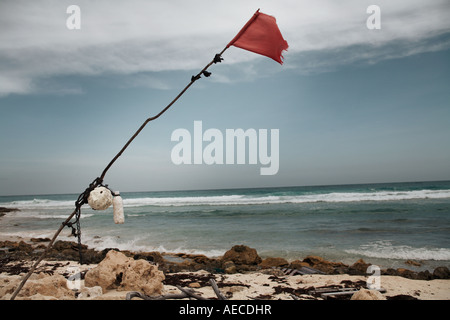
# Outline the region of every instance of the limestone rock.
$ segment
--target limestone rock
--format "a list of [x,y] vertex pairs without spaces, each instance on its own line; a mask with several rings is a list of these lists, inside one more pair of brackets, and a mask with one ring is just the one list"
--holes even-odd
[[450,277],[450,270],[446,267],[442,266],[436,268],[433,273],[434,278],[439,279],[449,279]]
[[411,279],[417,279],[417,273],[411,270],[403,268],[397,268],[397,275],[403,277]]
[[85,278],[85,287],[100,286],[104,292],[108,290],[115,289],[119,291],[138,291],[148,295],[160,294],[163,288],[164,275],[157,267],[142,259],[136,260],[132,258],[126,257],[123,253],[112,250],[107,253],[104,260],[95,267],[87,272]]
[[365,275],[367,272],[367,270],[371,264],[366,263],[363,259],[359,259],[359,260],[355,262],[351,267],[350,265],[350,274],[354,274]]
[[223,265],[224,272],[228,274],[233,274],[237,272],[236,266],[235,265],[233,261],[225,261]]
[[19,298],[22,300],[40,300],[38,301],[47,300],[58,300],[57,298],[50,296],[45,296],[39,293],[36,294],[28,297]]
[[188,287],[193,288],[200,288],[201,286],[199,282],[192,282],[194,283],[190,283],[188,286]]
[[406,264],[419,267],[422,265],[420,262],[413,260],[409,259],[405,261],[405,265]]
[[22,239],[20,242],[16,242],[7,240],[5,241],[0,241],[0,246],[1,248],[5,248],[10,252],[18,252],[29,253],[33,251],[33,249],[31,245],[26,243]]
[[164,262],[164,258],[160,252],[152,251],[154,252],[141,252],[137,253],[132,257],[136,260],[141,259],[151,262],[152,262],[159,265],[163,265],[165,261]]
[[294,269],[299,269],[303,267],[307,267],[310,265],[307,263],[299,260],[295,260],[293,261],[289,264],[289,268]]
[[39,297],[44,296],[49,297],[53,297],[59,299],[74,299],[74,292],[67,287],[67,281],[65,277],[59,274],[49,276],[43,273],[38,275],[32,279],[30,278],[26,283],[19,293],[19,297],[33,297],[31,296]]
[[17,208],[12,208],[0,207],[0,217],[4,215],[6,213],[10,212],[21,211]]
[[256,265],[262,262],[262,260],[257,253],[256,249],[243,245],[236,245],[226,252],[222,258],[222,262],[228,261],[232,261],[236,264],[249,265]]
[[[79,261],[79,254],[78,243],[71,241],[66,241],[58,240],[52,247],[47,255],[50,258],[60,260],[68,260]],[[82,252],[83,262],[89,264],[100,263],[107,253],[97,251],[93,249],[89,249],[85,244],[81,244]]]
[[286,259],[282,258],[274,258],[270,257],[265,259],[259,264],[262,268],[269,268],[276,267],[280,267],[289,265],[288,261]]
[[375,290],[370,290],[362,288],[357,292],[352,295],[351,300],[386,300],[386,299],[379,291]]
[[88,203],[91,207],[92,209],[97,210],[104,210],[111,206],[111,205],[113,201],[113,197],[111,191],[104,187],[98,187],[96,188],[90,192],[88,199]]
[[103,293],[103,291],[101,287],[99,286],[95,286],[93,287],[84,287],[82,288],[80,293],[77,298],[79,300],[90,300],[98,297],[102,295]]
[[262,269],[260,272],[263,274],[265,274],[278,277],[281,278],[285,277],[286,275],[281,269],[271,268],[267,269]]
[[123,275],[124,265],[126,265],[129,259],[124,255],[116,251],[112,250],[107,253],[105,258],[94,268],[88,271],[85,276],[85,286],[89,287],[100,286],[104,291],[114,289],[118,287],[119,282],[116,283],[116,278]]
[[321,257],[317,256],[308,256],[302,261],[307,263],[312,267],[328,274],[334,274],[336,270],[341,269],[345,269],[348,267],[347,266],[340,262],[331,262],[326,260]]

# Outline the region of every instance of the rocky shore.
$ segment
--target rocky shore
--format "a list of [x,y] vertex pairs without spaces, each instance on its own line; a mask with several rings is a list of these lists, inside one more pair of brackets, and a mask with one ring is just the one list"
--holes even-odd
[[4,216],[6,213],[11,212],[18,211],[20,210],[16,208],[12,208],[0,207],[0,217]]
[[[356,299],[354,295],[346,295],[361,290],[362,299],[450,299],[450,270],[446,267],[439,267],[432,271],[415,272],[406,268],[380,270],[383,290],[388,290],[384,295],[377,291],[367,290],[367,268],[371,265],[361,259],[350,265],[326,260],[317,256],[308,256],[301,260],[290,261],[277,257],[261,258],[255,249],[242,245],[235,245],[221,257],[213,258],[197,254],[149,252],[135,252],[110,248],[102,250],[95,250],[82,244],[83,264],[79,265],[79,248],[76,242],[59,240],[55,243],[20,293],[17,299],[126,299],[126,293],[136,291],[146,295],[164,297],[178,295],[182,287],[189,288],[201,296],[217,299],[209,281],[213,279],[226,297],[230,299],[263,299],[267,300],[292,299],[320,300],[325,299]],[[9,299],[24,274],[28,272],[33,263],[43,252],[50,240],[45,238],[17,239],[3,239],[0,243],[0,299]],[[77,270],[78,278],[81,282],[76,289],[70,288],[72,274],[70,270]],[[343,291],[342,295],[333,296],[329,294],[330,290]]]
[[[227,274],[240,273],[273,269],[284,269],[297,270],[303,267],[313,268],[322,274],[333,275],[341,274],[356,275],[367,275],[366,271],[370,264],[361,259],[350,265],[337,262],[328,261],[318,256],[308,256],[301,260],[296,260],[289,262],[283,258],[275,257],[270,257],[263,259],[259,256],[256,250],[244,245],[235,245],[221,257],[213,258],[198,254],[147,252],[137,252],[122,250],[123,254],[136,260],[141,259],[157,265],[159,269],[165,273],[183,272],[204,270],[211,273],[222,273]],[[20,265],[28,261],[37,259],[46,247],[50,239],[42,238],[32,238],[27,240],[14,241],[8,240],[0,241],[0,272],[7,272],[12,273],[25,272],[26,268]],[[419,280],[450,279],[450,270],[443,266],[435,268],[432,272],[427,270],[418,272],[403,268],[394,269],[390,268],[380,270],[382,275],[398,276],[410,279]],[[58,240],[55,243],[46,256],[47,261],[79,261],[79,248],[76,242]],[[115,248],[110,248],[98,251],[82,244],[82,263],[87,264],[99,264],[110,250],[121,251]],[[7,266],[9,262],[17,261],[12,268]],[[415,264],[414,260],[408,263]]]

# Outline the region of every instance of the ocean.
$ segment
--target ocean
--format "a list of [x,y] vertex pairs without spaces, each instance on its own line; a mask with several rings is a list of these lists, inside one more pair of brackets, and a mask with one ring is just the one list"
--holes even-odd
[[[124,202],[125,223],[119,226],[113,223],[112,207],[104,211],[94,211],[87,204],[82,207],[81,216],[82,243],[96,249],[117,248],[124,250],[197,253],[213,257],[221,256],[234,245],[242,244],[255,248],[261,257],[282,257],[289,260],[302,259],[309,255],[317,255],[329,260],[352,264],[359,258],[383,268],[393,268],[406,267],[413,270],[432,270],[438,266],[450,266],[450,181],[391,183],[375,184],[262,188],[190,191],[140,192],[120,192]],[[28,196],[0,196],[0,207],[13,207],[21,210],[8,213],[0,219],[0,235],[35,237],[51,237],[65,219],[72,213],[77,194],[55,194]],[[70,234],[70,228],[65,228],[58,239],[76,241]],[[406,260],[420,261],[421,266],[404,265]]]

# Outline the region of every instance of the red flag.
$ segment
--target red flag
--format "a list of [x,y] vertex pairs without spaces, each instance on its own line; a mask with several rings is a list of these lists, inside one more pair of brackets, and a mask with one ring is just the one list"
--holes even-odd
[[258,9],[251,19],[246,24],[227,46],[227,48],[233,45],[240,48],[259,54],[269,57],[283,65],[282,57],[284,59],[281,52],[288,49],[288,43],[283,37],[276,23],[275,17],[261,13],[260,13]]

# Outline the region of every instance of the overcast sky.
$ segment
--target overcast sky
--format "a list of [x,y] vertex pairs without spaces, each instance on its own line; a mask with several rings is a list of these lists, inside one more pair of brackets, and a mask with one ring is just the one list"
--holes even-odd
[[[0,195],[60,193],[80,193],[95,179],[142,122],[166,106],[189,81],[191,76],[199,71],[231,40],[257,9],[276,17],[278,25],[289,46],[282,66],[268,58],[233,47],[225,51],[223,63],[211,66],[212,77],[200,79],[164,116],[149,124],[110,170],[104,181],[113,188],[124,191],[199,189],[361,183],[450,179],[450,7],[447,1],[330,1],[208,1],[3,1],[0,5]],[[260,176],[260,165],[174,165],[170,153],[177,142],[170,141],[173,130],[184,128],[193,133],[194,121],[202,121],[203,129],[215,128],[225,134],[226,129],[278,129],[280,134],[279,170],[276,175]],[[81,30],[71,30],[66,27],[67,7],[76,3],[81,9]],[[369,30],[365,22],[372,15],[365,10],[376,3],[381,10],[381,30]]]

